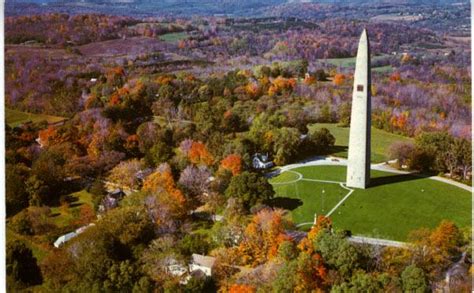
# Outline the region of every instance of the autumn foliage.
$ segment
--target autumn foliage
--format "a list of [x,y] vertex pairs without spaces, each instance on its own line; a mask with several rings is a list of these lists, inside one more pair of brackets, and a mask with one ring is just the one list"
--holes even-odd
[[208,166],[212,164],[214,160],[212,155],[210,154],[205,145],[201,142],[200,141],[196,142],[193,141],[190,149],[188,153],[188,157],[190,161],[194,164],[203,164]]
[[390,77],[390,81],[397,82],[401,80],[401,76],[399,72],[394,72]]
[[261,264],[273,258],[277,255],[280,244],[290,239],[290,238],[285,232],[286,228],[292,224],[284,217],[285,211],[280,209],[274,210],[265,209],[256,214],[252,219],[252,221],[246,228],[244,235],[244,239],[238,248],[238,250],[242,257],[242,263],[254,266]]
[[54,127],[50,126],[49,127],[43,130],[40,130],[38,136],[39,134],[39,139],[41,143],[43,146],[47,146],[49,145],[51,140],[53,139],[57,132],[57,131]]
[[293,78],[285,78],[280,76],[273,80],[271,85],[268,91],[268,95],[273,96],[279,94],[283,92],[290,92],[295,89],[296,84],[296,80]]
[[313,243],[316,238],[321,231],[325,229],[331,229],[332,225],[332,220],[329,218],[322,215],[318,215],[316,225],[313,225],[306,238],[305,238],[299,243],[298,248],[302,251],[312,254],[314,251]]
[[255,288],[251,286],[243,284],[235,284],[231,286],[229,290],[229,293],[252,293],[256,292]]
[[334,85],[339,86],[343,84],[345,80],[345,78],[346,78],[344,74],[336,74],[333,79],[333,81]]
[[221,161],[221,168],[227,170],[231,171],[233,176],[240,174],[242,170],[242,160],[240,156],[236,154],[230,154]]
[[164,204],[165,204],[172,210],[173,214],[177,215],[181,214],[186,203],[185,197],[181,191],[176,186],[175,182],[173,178],[170,170],[166,170],[162,171],[157,171],[148,176],[145,180],[143,186],[142,190],[149,193],[158,195],[159,201]]

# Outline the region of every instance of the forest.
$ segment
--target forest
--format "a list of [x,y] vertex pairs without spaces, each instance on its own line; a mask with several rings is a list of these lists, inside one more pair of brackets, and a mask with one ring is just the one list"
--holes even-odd
[[[300,238],[287,232],[297,230],[287,211],[275,206],[275,193],[265,173],[252,165],[255,154],[266,154],[277,167],[318,155],[337,153],[334,137],[329,130],[310,127],[317,123],[337,123],[339,127],[349,127],[354,62],[361,27],[368,27],[373,54],[372,123],[378,129],[412,138],[413,142],[394,143],[387,151],[387,160],[398,159],[395,167],[429,175],[439,175],[471,185],[471,79],[469,42],[423,27],[401,23],[385,23],[343,19],[303,20],[289,17],[245,18],[210,17],[137,19],[131,16],[47,14],[7,17],[5,23],[6,108],[22,112],[63,117],[59,122],[32,121],[6,126],[7,285],[10,291],[126,292],[423,292],[439,288],[447,270],[471,253],[471,231],[444,220],[438,226],[416,230],[410,234],[411,249],[354,244],[345,238],[350,231],[333,230],[331,219],[320,215],[315,225]],[[192,261],[196,254],[213,257],[212,276],[178,272]],[[470,292],[470,282],[467,271],[451,285],[455,292]],[[57,238],[77,230],[75,236],[56,247]]]

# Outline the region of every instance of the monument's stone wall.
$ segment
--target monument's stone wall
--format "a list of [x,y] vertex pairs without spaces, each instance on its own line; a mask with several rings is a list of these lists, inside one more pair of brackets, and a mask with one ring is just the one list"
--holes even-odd
[[370,56],[370,46],[367,32],[365,29],[360,38],[356,62],[356,67],[354,77],[354,84],[352,102],[350,130],[349,143],[348,165],[346,183],[348,187],[365,188],[369,185],[370,177],[370,160],[371,120],[371,79]]

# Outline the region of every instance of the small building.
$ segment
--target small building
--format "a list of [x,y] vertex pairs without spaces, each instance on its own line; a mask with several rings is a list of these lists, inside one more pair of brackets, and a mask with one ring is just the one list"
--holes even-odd
[[190,264],[189,265],[189,270],[192,274],[193,273],[200,271],[206,275],[207,276],[212,276],[212,270],[215,263],[216,259],[215,257],[208,256],[197,254],[192,254],[192,259]]
[[98,210],[102,213],[103,212],[110,210],[117,207],[119,203],[120,199],[121,201],[125,195],[125,193],[120,189],[118,188],[110,192],[103,198]]
[[66,234],[65,234],[59,237],[58,238],[54,243],[54,245],[57,249],[58,248],[65,243],[71,239],[77,236],[77,233],[75,232],[71,232]]
[[144,180],[151,174],[155,171],[154,170],[153,168],[145,168],[147,169],[139,170],[135,175],[136,179],[138,180],[140,184],[143,184]]
[[253,156],[252,163],[253,168],[258,169],[265,169],[273,167],[273,162],[271,161],[269,161],[268,155],[264,154],[257,153]]
[[57,249],[58,248],[65,243],[83,232],[90,227],[95,225],[94,223],[90,223],[90,224],[81,227],[72,232],[65,234],[59,237],[58,238],[54,243],[54,245]]

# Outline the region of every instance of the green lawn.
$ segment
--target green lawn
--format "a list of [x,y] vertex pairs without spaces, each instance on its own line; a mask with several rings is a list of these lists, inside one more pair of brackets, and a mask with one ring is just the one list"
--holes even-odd
[[23,123],[31,121],[35,123],[46,120],[49,123],[53,123],[60,122],[66,119],[63,117],[54,116],[42,114],[34,114],[6,108],[5,113],[6,123],[11,127],[15,127]]
[[[442,220],[447,219],[452,221],[461,228],[471,226],[471,193],[457,187],[441,182],[426,178],[417,177],[412,175],[403,175],[371,170],[371,187],[365,190],[357,189],[350,196],[331,216],[335,227],[341,229],[350,230],[353,234],[388,239],[404,241],[412,230],[424,227],[435,228]],[[323,214],[333,208],[348,191],[336,184],[332,184],[308,181],[299,181],[285,185],[273,185],[277,195],[280,199],[279,206],[291,209],[294,223],[312,222],[314,218],[314,213]],[[345,182],[346,167],[340,166],[309,166],[291,170],[302,174],[304,178]],[[278,183],[297,178],[294,174],[290,175],[285,172],[277,177],[270,179],[271,183]],[[322,189],[325,190],[324,203],[321,199]]]
[[[349,57],[347,58],[334,58],[320,59],[321,63],[322,62],[328,63],[337,67],[341,67],[345,68],[350,67],[355,67],[356,59],[356,57]],[[384,66],[380,67],[373,67],[372,70],[380,72],[384,72],[389,71],[393,68],[390,66]],[[371,61],[376,61],[386,59],[388,55],[382,55],[378,56],[373,56]]]
[[56,207],[51,207],[51,217],[55,225],[59,227],[64,227],[69,225],[78,218],[80,212],[80,208],[85,204],[86,204],[93,208],[92,197],[93,195],[89,193],[85,190],[81,190],[81,191],[70,194],[70,195],[73,200],[69,205],[70,206],[66,208],[62,206]]
[[[388,151],[391,144],[400,141],[408,142],[413,141],[413,139],[399,135],[391,133],[372,127],[371,138],[371,162],[383,162],[389,159],[388,156]],[[307,126],[310,128],[327,128],[336,139],[335,146],[332,154],[336,156],[347,158],[347,149],[349,138],[349,127],[338,127],[337,124],[329,123],[317,123]]]
[[180,32],[176,33],[170,33],[159,36],[160,40],[167,42],[174,43],[184,39],[188,38],[188,34],[185,32]]

